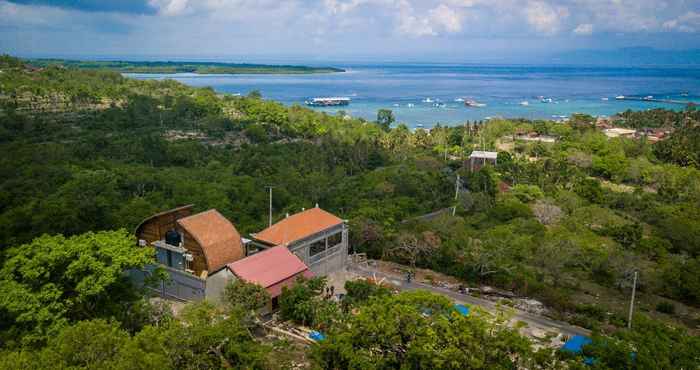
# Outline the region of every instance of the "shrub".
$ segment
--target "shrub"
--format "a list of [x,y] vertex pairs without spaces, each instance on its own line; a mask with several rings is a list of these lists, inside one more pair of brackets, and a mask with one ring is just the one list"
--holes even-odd
[[665,302],[661,302],[656,305],[656,311],[658,312],[665,313],[671,315],[675,314],[675,306],[673,303],[664,301]]

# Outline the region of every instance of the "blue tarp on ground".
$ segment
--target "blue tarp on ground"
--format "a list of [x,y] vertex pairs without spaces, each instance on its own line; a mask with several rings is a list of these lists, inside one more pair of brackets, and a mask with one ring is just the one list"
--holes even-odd
[[321,341],[325,339],[325,336],[321,333],[317,331],[313,331],[309,333],[309,338],[315,341]]
[[[561,348],[563,351],[567,351],[576,354],[581,354],[583,346],[590,344],[593,341],[588,337],[579,335],[575,335],[567,341],[565,343]],[[584,363],[588,365],[594,365],[595,359],[591,357],[584,357]]]
[[467,306],[460,304],[455,304],[454,307],[458,313],[462,315],[462,316],[466,316],[469,315],[470,311],[470,310]]
[[582,347],[589,344],[593,341],[586,336],[576,335],[571,338],[563,345],[562,350],[568,351],[573,353],[578,354],[582,353]]

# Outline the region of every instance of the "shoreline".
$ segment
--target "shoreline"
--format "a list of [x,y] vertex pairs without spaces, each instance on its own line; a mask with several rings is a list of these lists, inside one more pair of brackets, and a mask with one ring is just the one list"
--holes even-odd
[[103,61],[59,59],[25,59],[27,63],[38,68],[45,68],[55,66],[83,70],[102,70],[120,73],[151,74],[175,74],[188,73],[206,75],[218,74],[225,75],[239,75],[243,74],[260,75],[269,75],[273,74],[286,75],[321,74],[346,72],[345,69],[329,66],[285,65],[245,63],[200,62],[190,61],[179,62],[167,61],[135,61],[107,60]]

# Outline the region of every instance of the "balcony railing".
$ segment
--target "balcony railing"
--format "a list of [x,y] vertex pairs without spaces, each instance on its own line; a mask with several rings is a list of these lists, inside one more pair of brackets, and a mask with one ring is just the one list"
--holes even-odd
[[329,248],[314,255],[309,257],[309,264],[313,264],[318,262],[341,251],[343,246],[342,242],[330,248]]

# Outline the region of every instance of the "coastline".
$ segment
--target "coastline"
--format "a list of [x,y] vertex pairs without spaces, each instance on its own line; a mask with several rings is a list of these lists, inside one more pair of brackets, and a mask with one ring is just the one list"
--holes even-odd
[[346,71],[345,69],[328,66],[286,65],[243,63],[199,62],[183,62],[161,61],[154,62],[144,61],[122,61],[118,60],[110,61],[73,60],[61,59],[27,59],[26,62],[37,68],[45,68],[55,66],[66,68],[72,68],[84,70],[102,70],[120,73],[151,74],[168,74],[189,73],[203,75],[241,75],[245,74],[256,75],[296,75],[341,73]]

